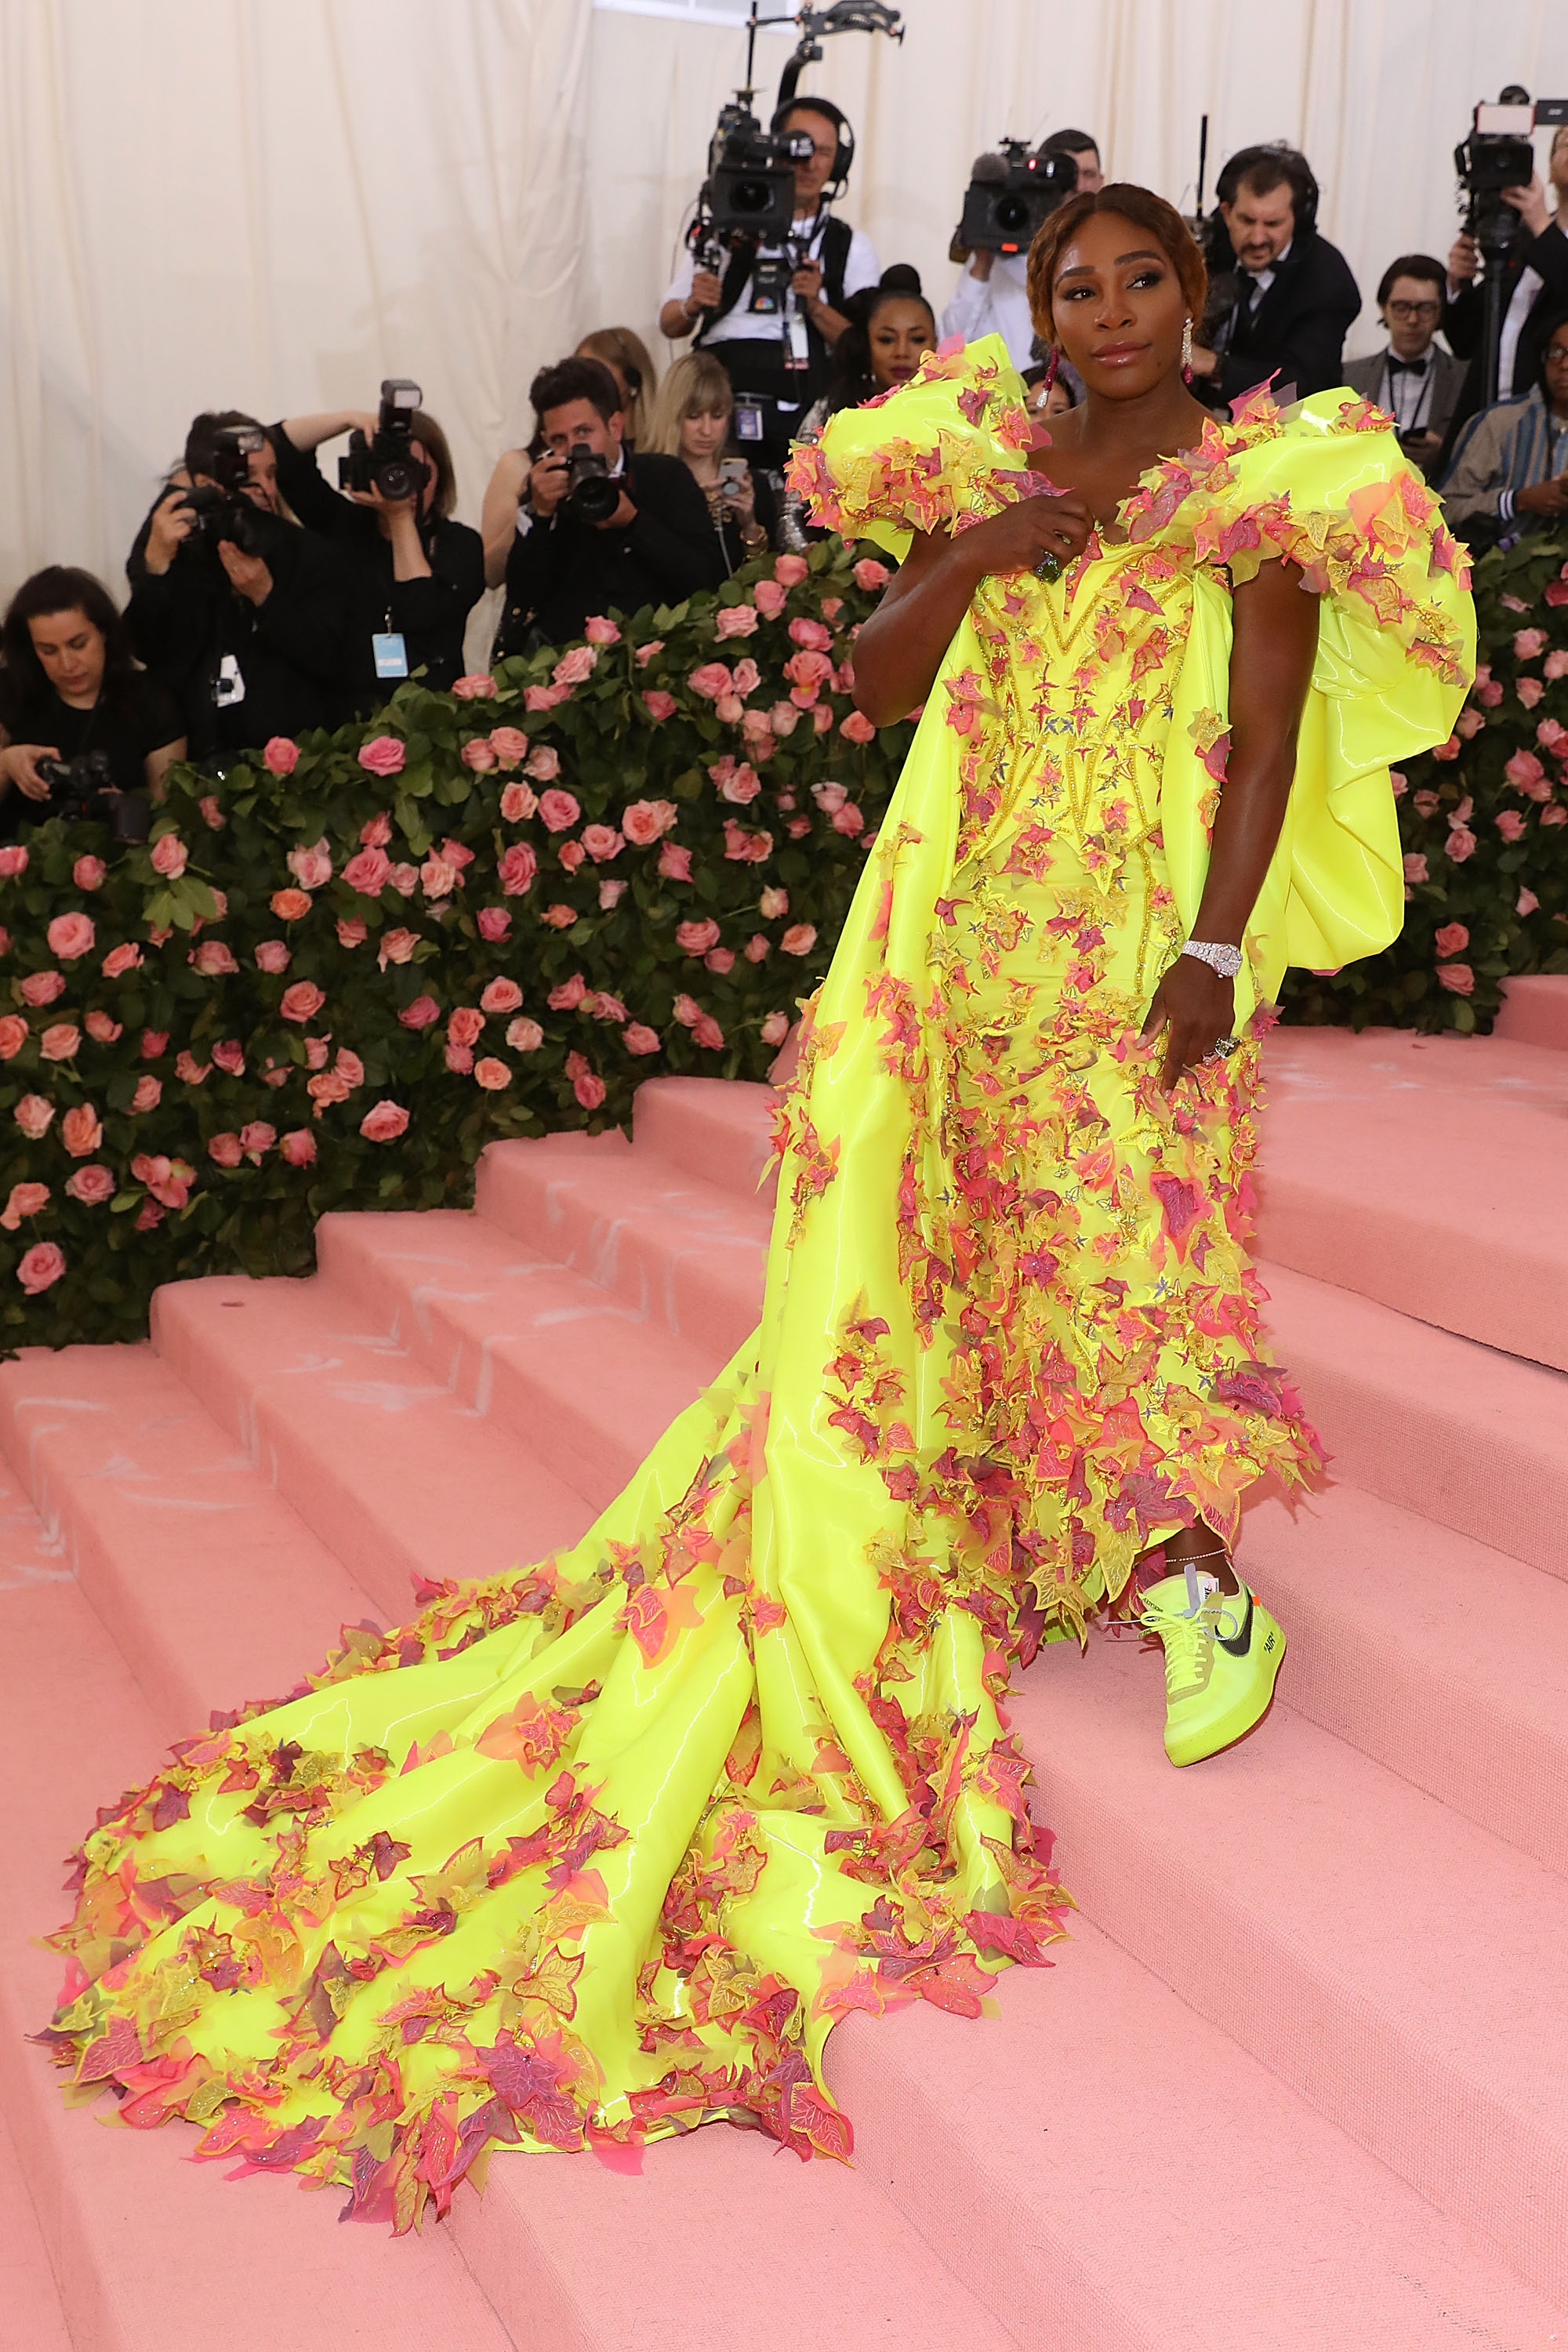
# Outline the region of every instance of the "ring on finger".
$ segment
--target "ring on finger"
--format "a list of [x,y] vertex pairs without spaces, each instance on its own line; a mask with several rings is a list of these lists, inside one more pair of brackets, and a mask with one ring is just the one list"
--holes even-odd
[[1234,1035],[1225,1035],[1216,1039],[1212,1048],[1203,1058],[1205,1064],[1221,1062],[1226,1059],[1238,1049],[1241,1040]]

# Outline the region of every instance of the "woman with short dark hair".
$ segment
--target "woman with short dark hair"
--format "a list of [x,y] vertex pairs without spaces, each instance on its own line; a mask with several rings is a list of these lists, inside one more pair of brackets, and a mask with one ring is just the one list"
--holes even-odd
[[172,696],[135,664],[126,625],[103,583],[83,570],[53,565],[33,575],[13,596],[0,628],[0,837],[13,838],[20,825],[49,815],[50,781],[39,763],[101,753],[114,790],[159,793],[167,767],[185,755],[184,728]]

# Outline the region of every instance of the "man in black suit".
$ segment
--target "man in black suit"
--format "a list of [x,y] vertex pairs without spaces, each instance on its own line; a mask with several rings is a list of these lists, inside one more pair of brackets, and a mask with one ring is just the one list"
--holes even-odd
[[1302,397],[1341,383],[1343,337],[1361,309],[1360,293],[1344,257],[1315,229],[1318,186],[1303,156],[1289,147],[1268,145],[1244,149],[1228,161],[1216,182],[1219,215],[1210,251],[1211,300],[1193,352],[1194,390],[1209,406],[1225,407],[1272,376],[1275,397]]
[[[530,389],[538,424],[538,443],[507,565],[508,611],[499,650],[515,654],[531,642],[558,645],[581,636],[587,617],[679,601],[698,590],[720,585],[724,559],[701,489],[681,459],[625,449],[619,391],[607,367],[593,358],[578,356],[541,371]],[[604,462],[588,486],[605,512],[596,520],[582,513],[582,493],[570,491],[571,462],[584,451]]]
[[1444,446],[1467,374],[1466,362],[1443,351],[1434,339],[1444,309],[1445,265],[1427,254],[1401,256],[1389,265],[1376,290],[1380,318],[1389,335],[1385,350],[1346,363],[1342,373],[1346,385],[1393,415],[1405,456],[1430,475]]

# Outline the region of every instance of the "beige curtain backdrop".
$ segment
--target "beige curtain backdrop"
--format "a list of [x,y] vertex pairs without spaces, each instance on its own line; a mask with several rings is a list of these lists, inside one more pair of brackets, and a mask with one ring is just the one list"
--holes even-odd
[[[0,595],[47,560],[87,563],[122,593],[124,552],[195,410],[235,404],[265,417],[340,404],[371,407],[384,373],[416,376],[454,442],[464,516],[474,520],[493,457],[525,430],[529,375],[596,324],[634,324],[665,362],[654,324],[718,106],[740,75],[744,45],[731,29],[563,0],[0,0]],[[1191,205],[1200,113],[1211,114],[1211,166],[1249,140],[1285,137],[1305,147],[1323,184],[1322,226],[1345,250],[1368,298],[1385,260],[1412,247],[1445,254],[1456,223],[1450,152],[1476,100],[1514,79],[1539,94],[1568,95],[1568,5],[1556,0],[905,0],[905,43],[840,37],[805,79],[847,108],[860,143],[846,213],[872,235],[883,261],[913,260],[940,310],[954,278],[945,254],[972,156],[1005,132],[1034,137],[1070,121],[1100,137],[1109,169]],[[759,43],[760,76],[770,101],[790,40],[774,33]],[[1347,352],[1375,347],[1370,301]]]

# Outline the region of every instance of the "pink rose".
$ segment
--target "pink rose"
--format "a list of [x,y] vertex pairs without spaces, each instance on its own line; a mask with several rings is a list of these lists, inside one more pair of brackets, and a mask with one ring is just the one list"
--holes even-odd
[[509,910],[496,906],[488,906],[479,910],[475,920],[479,936],[489,943],[497,944],[503,942],[508,938],[511,925],[511,916]]
[[238,966],[230,948],[224,942],[217,940],[202,941],[187,960],[199,974],[209,977],[231,974],[238,971]]
[[665,640],[654,639],[646,642],[637,648],[635,657],[638,667],[645,667],[664,649]]
[[1411,853],[1404,856],[1404,869],[1405,881],[1410,885],[1425,884],[1429,880],[1428,863],[1426,854]]
[[390,817],[385,811],[378,811],[361,829],[358,836],[362,846],[369,848],[385,847],[392,838],[392,824]]
[[212,1049],[212,1061],[226,1074],[233,1076],[244,1075],[245,1062],[243,1048],[237,1039],[226,1039],[216,1044]]
[[763,1020],[760,1034],[763,1042],[771,1045],[782,1045],[788,1034],[789,1026],[789,1016],[784,1011],[773,1011]]
[[791,698],[799,708],[808,708],[815,702],[821,688],[833,676],[834,665],[826,654],[803,647],[784,664],[784,674],[792,680]]
[[853,567],[853,577],[857,586],[866,593],[874,593],[885,587],[890,576],[888,567],[874,558],[862,558]]
[[628,1017],[627,1009],[623,1001],[605,990],[590,995],[585,1001],[586,1007],[596,1020],[624,1024]]
[[1532,709],[1540,702],[1546,689],[1540,679],[1526,677],[1518,678],[1515,683],[1515,690],[1519,700],[1525,709]]
[[383,847],[370,846],[362,849],[347,862],[342,871],[342,880],[350,888],[362,895],[378,897],[384,887],[391,869],[391,862]]
[[277,1130],[267,1122],[250,1121],[242,1128],[239,1139],[242,1149],[254,1164],[259,1164],[262,1155],[277,1142]]
[[150,856],[153,870],[166,879],[176,879],[184,874],[188,859],[187,848],[177,832],[166,832],[151,846]]
[[763,961],[771,950],[771,943],[764,933],[755,933],[747,942],[743,951],[747,961],[754,964]]
[[625,845],[623,835],[611,827],[599,823],[584,827],[581,838],[583,847],[595,863],[603,863],[616,856]]
[[28,1140],[40,1140],[56,1117],[54,1106],[45,1097],[30,1093],[21,1097],[15,1108],[14,1118]]
[[103,861],[96,856],[85,855],[77,859],[73,867],[73,880],[76,887],[83,890],[93,891],[100,887],[106,877],[107,868]]
[[254,951],[254,961],[258,970],[270,974],[279,974],[287,969],[291,961],[291,952],[284,941],[278,940],[260,941]]
[[64,976],[57,971],[46,970],[26,975],[20,983],[20,991],[24,1001],[32,1007],[40,1008],[55,1001],[64,992],[66,985]]
[[817,936],[816,928],[808,923],[792,925],[782,936],[780,945],[783,951],[789,954],[803,957],[810,952],[816,943]]
[[665,800],[654,801],[642,800],[627,805],[623,814],[622,827],[626,839],[638,846],[647,846],[673,830],[679,820],[679,812],[675,803]]
[[753,768],[747,762],[737,763],[732,755],[726,754],[718,761],[710,764],[708,771],[721,799],[732,804],[745,805],[757,797],[761,790],[761,782]]
[[722,663],[712,662],[697,667],[689,675],[688,682],[692,691],[708,699],[714,700],[732,691],[732,677],[730,668]]
[[92,1105],[85,1103],[69,1108],[62,1118],[60,1127],[61,1140],[68,1153],[74,1158],[84,1158],[98,1149],[102,1141],[102,1125]]
[[664,689],[642,689],[640,697],[651,718],[657,722],[661,722],[672,716],[678,707],[675,697]]
[[164,1211],[153,1199],[144,1199],[134,1221],[134,1231],[153,1231],[164,1221]]
[[525,688],[524,703],[526,710],[531,713],[547,711],[570,698],[571,689],[569,686],[550,684],[535,684]]
[[110,1170],[100,1164],[93,1164],[76,1171],[67,1181],[64,1189],[68,1195],[86,1205],[100,1205],[113,1196],[116,1187],[115,1179]]
[[600,878],[598,888],[598,903],[601,909],[607,911],[614,909],[629,885],[624,878]]
[[773,920],[780,919],[788,912],[789,899],[787,889],[777,887],[768,887],[762,891],[758,908],[764,919]]
[[581,843],[575,840],[570,840],[562,844],[557,852],[558,862],[567,873],[575,873],[585,863],[586,854]]
[[850,802],[835,813],[831,820],[834,830],[842,835],[854,838],[863,831],[865,821],[863,814],[856,803]]
[[463,744],[459,755],[462,761],[470,771],[477,773],[489,772],[499,766],[498,757],[488,737],[474,737]]
[[303,890],[288,887],[272,894],[269,903],[270,909],[279,919],[292,921],[300,919],[310,911],[311,900]]
[[582,1004],[588,992],[585,981],[581,973],[573,975],[550,992],[546,1001],[551,1010],[573,1010]]
[[724,975],[731,971],[736,960],[733,951],[724,948],[715,948],[705,954],[702,960],[707,969],[719,975]]
[[447,1032],[448,1041],[459,1046],[469,1047],[476,1044],[484,1027],[484,1016],[476,1007],[461,1006],[454,1009],[448,1018]]
[[455,681],[450,690],[456,698],[466,700],[490,698],[497,694],[497,685],[493,677],[487,673],[466,674]]
[[605,1094],[605,1083],[594,1073],[582,1053],[574,1052],[567,1055],[565,1066],[566,1074],[572,1084],[574,1096],[580,1106],[587,1109],[596,1108],[603,1103]]
[[803,816],[790,819],[787,829],[791,839],[799,839],[807,836],[811,831],[811,820],[807,817]]
[[851,710],[840,723],[839,730],[845,738],[854,743],[864,744],[875,740],[877,730],[872,722],[860,710]]
[[488,1014],[500,1014],[513,1013],[521,1005],[523,998],[521,990],[514,981],[506,977],[498,977],[488,983],[480,996],[481,1010]]
[[598,658],[595,647],[589,644],[569,649],[554,666],[552,672],[552,680],[558,686],[570,689],[585,681],[594,670]]
[[5,1209],[0,1212],[0,1227],[16,1233],[23,1219],[39,1214],[50,1199],[50,1189],[47,1184],[32,1181],[15,1184],[11,1189]]
[[312,982],[303,981],[291,984],[284,992],[279,1004],[279,1017],[291,1022],[303,1023],[314,1017],[326,1001],[323,992]]
[[807,578],[809,567],[805,559],[796,553],[784,553],[776,558],[773,569],[774,579],[788,590],[799,584]]
[[550,744],[536,744],[526,759],[525,773],[536,783],[550,783],[559,776],[561,764],[558,751]]
[[1553,755],[1561,759],[1568,759],[1568,729],[1554,719],[1549,718],[1537,724],[1536,740]]
[[1436,966],[1436,977],[1444,989],[1459,995],[1468,997],[1473,992],[1474,977],[1470,967],[1464,963],[1446,962]]
[[457,866],[433,852],[426,860],[420,870],[420,878],[426,896],[433,901],[450,896],[460,878]]
[[830,648],[832,641],[830,631],[820,623],[805,616],[799,616],[790,622],[787,634],[795,646],[826,652]]
[[378,948],[378,963],[384,971],[388,963],[401,964],[409,961],[419,943],[419,935],[405,928],[397,928],[383,933]]
[[740,723],[744,715],[743,706],[740,698],[732,693],[720,698],[715,705],[715,714],[719,719],[727,724]]
[[774,581],[763,580],[754,584],[752,593],[757,609],[766,618],[775,618],[784,606],[787,595],[786,590]]
[[347,919],[339,918],[335,925],[336,934],[341,946],[346,950],[353,950],[363,943],[368,934],[368,927],[365,921],[358,918]]
[[501,767],[513,767],[528,752],[528,738],[523,730],[511,726],[501,726],[491,730],[489,739],[489,745]]
[[286,864],[302,889],[309,891],[323,887],[331,877],[332,865],[327,841],[323,838],[310,845],[298,845],[288,853]]
[[269,738],[263,750],[263,764],[272,775],[282,777],[290,774],[296,767],[300,757],[299,748],[291,739],[279,735]]
[[79,1028],[71,1022],[52,1024],[44,1030],[40,1042],[41,1058],[60,1062],[72,1060],[79,1050],[81,1040]]
[[1437,954],[1445,959],[1457,954],[1469,944],[1470,935],[1467,926],[1461,922],[1452,921],[1436,929],[1434,944]]
[[1513,754],[1505,764],[1504,774],[1514,786],[1532,797],[1542,797],[1538,789],[1545,778],[1545,772],[1541,761],[1534,753],[1524,749]]
[[141,1115],[156,1108],[161,1101],[162,1081],[153,1076],[145,1075],[137,1081],[131,1106],[132,1115]]
[[1505,841],[1513,842],[1522,837],[1526,829],[1525,820],[1520,811],[1505,810],[1499,813],[1495,820],[1497,827]]
[[773,835],[765,831],[747,832],[731,817],[724,821],[725,855],[726,861],[763,863],[772,856]]
[[1555,826],[1568,824],[1568,806],[1558,804],[1542,807],[1539,822],[1543,826]]
[[548,830],[562,833],[576,824],[581,814],[579,803],[572,793],[561,788],[551,788],[540,797],[539,814]]
[[127,971],[141,966],[142,960],[140,946],[133,942],[124,942],[110,950],[102,961],[100,969],[105,978],[118,978]]
[[694,1024],[691,1033],[695,1043],[707,1050],[721,1050],[725,1041],[721,1025],[711,1016],[702,1015]]
[[627,1051],[635,1055],[646,1055],[660,1051],[660,1040],[658,1033],[647,1025],[639,1023],[628,1023],[622,1034],[625,1045]]
[[[830,730],[833,724],[833,712],[830,704],[821,703],[810,709],[815,730],[819,735],[824,734]],[[809,693],[808,689],[792,688],[792,693],[805,695]],[[810,707],[809,702],[804,707]]]
[[1538,909],[1540,902],[1536,895],[1527,887],[1521,887],[1516,901],[1516,914],[1522,919]]
[[311,1165],[317,1158],[317,1142],[310,1129],[301,1129],[287,1132],[281,1137],[279,1148],[280,1156],[288,1165],[297,1167]]
[[595,615],[587,618],[584,624],[584,635],[589,645],[596,646],[612,645],[621,641],[621,632],[617,625],[606,616]]
[[754,633],[759,625],[759,614],[755,604],[742,602],[720,608],[715,618],[716,635],[721,640],[748,636]]
[[1436,813],[1439,803],[1437,793],[1427,788],[1416,790],[1412,803],[1416,814],[1424,819],[1428,819]]
[[676,996],[672,1010],[674,1018],[684,1026],[691,1027],[702,1017],[701,1009],[695,1000],[688,994],[682,993]]
[[678,944],[688,955],[700,955],[719,943],[721,936],[720,925],[710,918],[699,920],[688,920],[678,926],[675,936]]
[[175,1076],[182,1084],[198,1086],[204,1083],[212,1067],[210,1062],[197,1063],[188,1050],[182,1049],[175,1060]]
[[503,789],[500,804],[502,820],[511,824],[526,821],[536,814],[538,807],[537,796],[526,783],[513,782]]
[[397,1017],[401,1024],[415,1032],[421,1031],[434,1024],[439,1017],[440,1008],[436,999],[425,992],[399,1011]]
[[572,927],[577,920],[577,910],[573,907],[563,902],[555,902],[543,909],[539,919],[548,927],[562,929]]
[[1432,756],[1436,761],[1450,761],[1458,759],[1461,747],[1459,739],[1457,734],[1450,736],[1445,743],[1433,747]]
[[493,1055],[479,1058],[474,1066],[473,1076],[477,1083],[486,1090],[498,1091],[510,1086],[512,1075],[507,1064]]
[[842,783],[832,780],[824,780],[811,786],[812,795],[819,808],[830,815],[843,808],[847,799],[847,790]]
[[768,714],[770,726],[775,735],[787,739],[800,722],[800,711],[794,703],[785,700],[775,704]]
[[150,1060],[161,1058],[167,1049],[170,1033],[143,1028],[141,1039],[141,1054],[142,1058]]
[[732,671],[732,691],[735,696],[744,698],[756,691],[762,681],[762,674],[754,659],[748,656],[735,663]]
[[62,1276],[66,1269],[66,1260],[63,1253],[56,1244],[37,1244],[23,1255],[16,1267],[16,1278],[28,1296],[37,1296]]
[[1568,675],[1568,648],[1556,648],[1548,654],[1543,664],[1543,675],[1547,679],[1557,680]]
[[658,872],[667,878],[684,883],[691,880],[691,852],[689,848],[667,840],[662,844],[658,863]]
[[511,1022],[505,1034],[506,1044],[513,1050],[521,1053],[531,1053],[539,1050],[543,1042],[542,1027],[531,1018],[521,1017]]
[[359,1132],[365,1139],[378,1143],[388,1142],[401,1136],[409,1126],[409,1112],[391,1100],[383,1100],[374,1107],[360,1122]]
[[474,1062],[474,1054],[471,1047],[457,1044],[448,1039],[444,1049],[445,1066],[449,1072],[459,1075],[471,1075]]
[[1503,701],[1504,690],[1502,683],[1484,674],[1484,667],[1478,668],[1476,683],[1473,690],[1476,700],[1489,708],[1495,708]]
[[208,1157],[219,1167],[230,1169],[238,1167],[244,1155],[240,1139],[237,1133],[225,1132],[209,1138],[207,1146]]
[[26,1043],[29,1035],[29,1024],[23,1016],[12,1013],[0,1017],[0,1060],[8,1060],[15,1057]]
[[1455,723],[1455,733],[1463,740],[1469,740],[1488,724],[1485,714],[1478,709],[1467,709],[1460,713]]
[[405,747],[403,741],[393,736],[384,734],[371,740],[361,748],[357,755],[358,763],[369,772],[384,778],[400,773],[405,764]]
[[19,844],[0,845],[0,878],[16,878],[27,870],[28,852],[26,846]]
[[1469,828],[1462,824],[1451,825],[1445,847],[1448,858],[1455,863],[1466,862],[1477,847],[1477,837]]
[[1519,661],[1529,661],[1537,658],[1546,648],[1549,642],[1548,633],[1541,627],[1531,627],[1517,631],[1513,638],[1513,653]]

